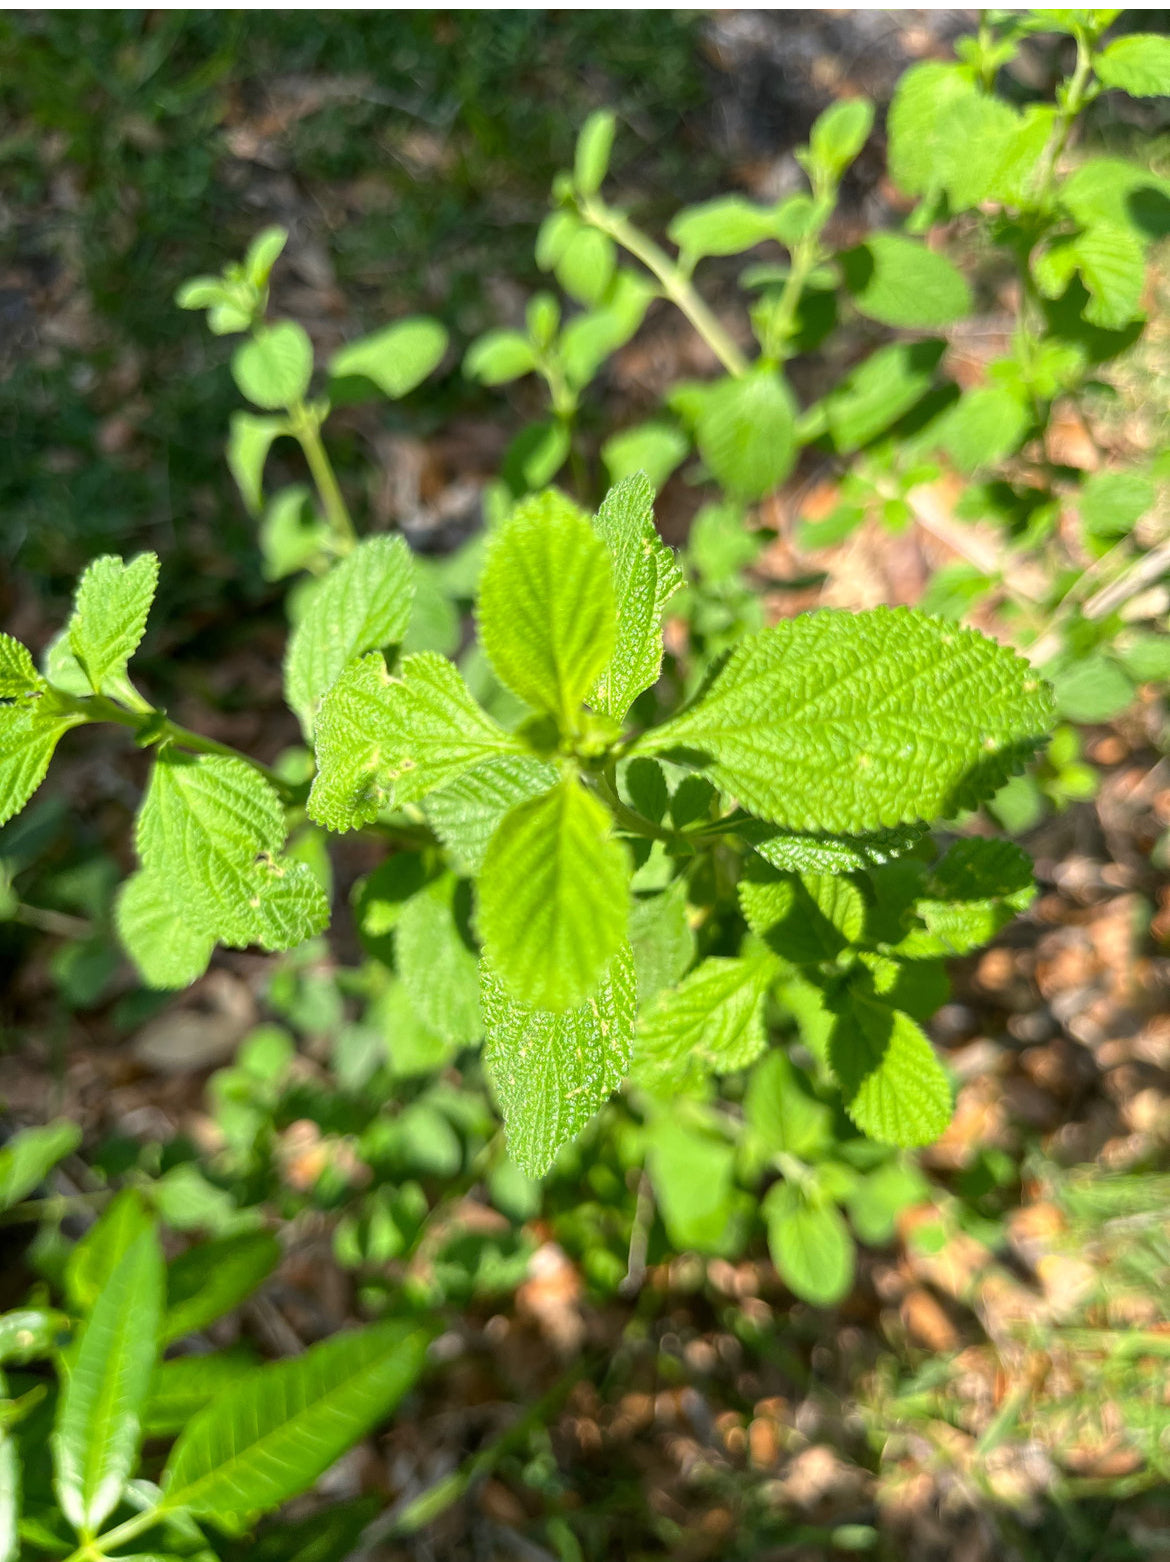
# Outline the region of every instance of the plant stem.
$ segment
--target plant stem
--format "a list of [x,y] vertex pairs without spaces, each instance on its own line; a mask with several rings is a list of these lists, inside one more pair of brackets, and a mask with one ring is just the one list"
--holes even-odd
[[1052,134],[1042,160],[1042,176],[1039,188],[1040,203],[1045,206],[1051,194],[1059,160],[1066,149],[1075,120],[1089,99],[1092,73],[1092,51],[1083,33],[1078,31],[1076,38],[1076,63],[1063,103],[1059,108]]
[[742,379],[751,367],[745,356],[678,266],[661,247],[638,229],[622,214],[611,209],[598,199],[593,197],[581,200],[580,212],[587,222],[610,237],[644,265],[660,283],[664,293],[687,318],[731,376]]
[[0,1214],[0,1225],[19,1224],[58,1219],[77,1211],[99,1208],[112,1199],[113,1193],[107,1189],[93,1192],[68,1195],[53,1195],[43,1198],[26,1200],[9,1207]]
[[111,1530],[86,1542],[65,1558],[63,1562],[98,1562],[107,1557],[110,1549],[134,1538],[163,1520],[170,1511],[164,1502],[137,1514]]
[[637,813],[622,802],[612,781],[605,776],[595,775],[590,778],[601,798],[622,830],[653,840],[675,842],[685,838],[681,833],[659,825]]
[[21,902],[16,905],[11,914],[11,920],[52,935],[70,938],[85,938],[93,931],[93,925],[89,920],[73,916],[47,908],[37,907]]
[[320,419],[302,401],[289,408],[291,429],[301,446],[319,495],[326,519],[332,533],[334,552],[343,556],[352,550],[357,541],[356,531],[320,434]]

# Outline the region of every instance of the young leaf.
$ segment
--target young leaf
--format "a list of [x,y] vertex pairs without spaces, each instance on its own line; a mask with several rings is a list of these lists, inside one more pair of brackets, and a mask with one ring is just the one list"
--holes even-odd
[[378,536],[362,541],[311,588],[289,643],[284,669],[285,699],[298,716],[306,736],[311,738],[317,705],[355,656],[401,641],[408,624],[415,589],[413,559],[402,537]]
[[614,276],[617,254],[613,239],[594,228],[581,226],[561,253],[555,267],[557,279],[567,294],[576,301],[590,307],[602,304]]
[[470,378],[490,386],[506,383],[529,373],[535,369],[537,361],[533,346],[525,336],[516,331],[496,330],[484,334],[475,341],[467,351],[463,363],[464,372]]
[[255,405],[265,410],[284,410],[302,400],[308,390],[313,368],[313,351],[311,342],[303,327],[291,321],[281,321],[274,325],[259,327],[252,337],[236,349],[231,362],[232,374],[241,393]]
[[602,184],[608,169],[616,127],[616,117],[609,110],[596,110],[587,118],[578,135],[574,161],[574,182],[578,192],[586,197],[595,194]]
[[390,678],[381,655],[375,652],[351,663],[324,699],[317,719],[316,750],[318,769],[308,800],[309,816],[330,830],[344,831],[375,818],[384,806],[416,800],[443,786],[468,769],[494,757],[515,752],[518,742],[493,722],[477,704],[453,663],[431,651],[404,657],[398,678]]
[[389,399],[397,399],[409,393],[437,367],[446,349],[448,338],[445,328],[437,321],[428,317],[418,316],[404,319],[341,348],[330,359],[327,370],[334,381],[349,377],[359,377],[372,381]]
[[810,1201],[803,1192],[786,1182],[779,1182],[769,1189],[762,1206],[767,1230],[769,1250],[778,1274],[796,1295],[815,1306],[831,1306],[843,1299],[851,1288],[854,1272],[854,1245],[844,1220],[834,1205]]
[[387,1415],[415,1381],[422,1368],[428,1339],[426,1331],[394,1320],[336,1336],[298,1355],[250,1373],[192,1418],[176,1443],[163,1476],[164,1506],[169,1511],[185,1510],[230,1532],[239,1530],[250,1516],[269,1511],[310,1486],[347,1449]]
[[249,243],[243,262],[243,269],[249,283],[258,290],[266,288],[274,265],[286,246],[289,235],[286,229],[276,224],[260,231]]
[[263,506],[263,472],[270,449],[276,438],[291,431],[288,422],[284,417],[260,416],[244,411],[236,411],[231,415],[226,455],[228,465],[249,513],[258,516]]
[[59,1402],[53,1439],[56,1493],[63,1513],[80,1535],[93,1534],[115,1508],[137,1461],[143,1413],[157,1354],[162,1292],[162,1255],[154,1228],[148,1227],[130,1244],[96,1299],[75,1348],[68,1355],[64,1391]]
[[127,664],[141,640],[157,583],[159,564],[156,554],[145,552],[126,564],[116,556],[101,556],[87,567],[78,586],[73,613],[67,627],[70,650],[83,669],[94,692],[118,693],[118,685],[124,678]]
[[37,671],[29,651],[23,644],[7,634],[0,633],[0,698],[10,698],[38,691],[44,687],[44,680]]
[[617,629],[613,575],[607,549],[584,515],[562,495],[552,490],[521,503],[492,537],[481,579],[478,614],[482,645],[500,681],[527,704],[553,715],[567,730],[575,722],[581,704],[614,651]]
[[120,887],[115,904],[115,923],[119,937],[147,986],[160,989],[176,989],[188,986],[207,970],[216,938],[192,925],[167,880],[159,874],[142,869],[132,875]]
[[567,778],[540,797],[514,806],[497,828],[487,849],[479,882],[478,924],[487,960],[513,997],[534,1009],[565,1010],[581,1004],[595,989],[610,961],[627,939],[630,906],[629,865],[624,847],[612,838],[610,813],[579,781]]
[[44,1126],[21,1129],[0,1151],[0,1210],[8,1209],[24,1200],[33,1192],[57,1163],[76,1149],[82,1138],[80,1129],[70,1122],[60,1120]]
[[577,1008],[555,1013],[517,1004],[486,965],[483,978],[484,1060],[505,1120],[510,1156],[530,1177],[539,1178],[549,1169],[560,1147],[573,1138],[619,1086],[629,1067],[637,1002],[633,960],[628,948],[619,949],[593,996]]
[[835,184],[861,151],[872,129],[874,114],[873,104],[865,98],[852,98],[838,101],[822,112],[813,125],[810,133],[809,150],[813,167],[824,171]]
[[796,405],[785,380],[773,369],[757,369],[743,378],[723,380],[707,394],[694,431],[700,454],[715,479],[733,497],[748,501],[763,497],[779,485],[791,470],[797,449],[795,430]]
[[829,1107],[811,1094],[806,1075],[794,1066],[784,1051],[774,1048],[764,1054],[752,1071],[744,1099],[744,1118],[769,1155],[785,1153],[807,1161],[817,1159],[832,1143],[832,1115]]
[[766,993],[777,972],[777,963],[770,955],[745,958],[708,957],[675,988],[662,991],[640,1017],[633,1070],[637,1083],[659,1091],[668,1091],[707,1074],[728,1072],[751,1063],[764,1048],[763,1004]]
[[878,232],[839,257],[845,283],[860,313],[890,326],[931,329],[946,325],[968,314],[972,306],[972,297],[965,279],[946,257],[929,250],[923,243],[902,235]]
[[61,715],[42,714],[39,700],[25,700],[18,703],[0,704],[0,824],[4,824],[24,807],[43,779],[59,739],[71,727],[84,722],[86,718],[81,714]]
[[684,209],[673,218],[667,230],[670,240],[693,261],[709,256],[721,256],[738,254],[766,240],[777,236],[774,208],[757,205],[735,195],[718,198]]
[[1105,87],[1119,89],[1134,97],[1170,96],[1170,38],[1154,33],[1131,33],[1110,42],[1094,60],[1094,70]]
[[662,620],[667,603],[684,581],[672,552],[659,538],[653,518],[653,491],[645,475],[640,472],[611,488],[597,515],[595,526],[610,553],[617,606],[617,639],[611,660],[600,676],[589,700],[596,708],[621,721],[636,697],[658,680],[662,658]]
[[800,830],[857,833],[949,816],[988,797],[1035,752],[1051,723],[1051,692],[1022,658],[978,633],[907,609],[879,608],[854,614],[829,609],[792,619],[744,639],[697,703],[638,742],[642,753],[681,752],[758,817]]
[[556,784],[559,775],[552,765],[525,754],[499,756],[479,763],[428,795],[423,806],[427,819],[445,847],[452,866],[462,875],[478,877],[491,836],[507,812],[516,804],[540,796]]
[[282,1250],[275,1236],[265,1231],[246,1231],[195,1245],[170,1263],[166,1273],[166,1304],[159,1338],[164,1346],[198,1331],[240,1305],[278,1265]]
[[396,961],[398,972],[416,1014],[425,1027],[451,1045],[469,1045],[481,1035],[479,961],[466,933],[471,897],[464,905],[464,893],[469,887],[445,873],[407,901],[396,922]]
[[925,1034],[909,1015],[858,992],[851,992],[843,1002],[829,1036],[829,1061],[841,1088],[846,1110],[859,1129],[878,1142],[912,1148],[930,1143],[946,1129],[952,1115],[952,1095],[949,1082]]

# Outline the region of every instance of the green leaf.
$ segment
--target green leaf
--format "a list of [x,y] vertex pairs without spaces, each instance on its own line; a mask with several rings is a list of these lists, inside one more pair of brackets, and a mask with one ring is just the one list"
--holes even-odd
[[930,874],[914,907],[926,930],[913,930],[890,950],[903,958],[922,959],[964,954],[988,942],[1030,904],[1036,895],[1031,862],[1026,853],[1006,840],[973,838],[956,842]]
[[39,1185],[58,1162],[78,1148],[82,1138],[80,1129],[68,1121],[59,1120],[45,1126],[22,1129],[0,1151],[0,1210],[8,1209],[26,1199]]
[[193,1416],[226,1390],[234,1389],[246,1375],[257,1370],[260,1363],[246,1350],[236,1348],[224,1351],[177,1357],[157,1363],[151,1381],[149,1395],[143,1414],[144,1433],[149,1437],[172,1436],[182,1431]]
[[615,649],[617,630],[613,573],[607,548],[583,514],[563,496],[552,490],[521,503],[491,538],[482,576],[478,604],[479,631],[483,647],[500,681],[527,704],[555,716],[565,730],[572,730],[582,703]]
[[796,404],[785,380],[773,369],[765,368],[719,382],[706,396],[694,431],[699,452],[711,473],[731,497],[749,501],[761,498],[776,488],[791,471],[796,455]]
[[878,232],[839,257],[845,283],[858,310],[868,317],[891,326],[932,329],[952,323],[970,313],[973,299],[965,279],[946,257],[932,251],[918,241],[898,234]]
[[555,767],[534,757],[516,754],[496,757],[477,764],[427,796],[424,806],[427,819],[446,849],[449,860],[458,873],[474,877],[480,873],[489,841],[499,823],[513,806],[547,792],[559,780]]
[[184,1509],[230,1532],[241,1530],[250,1517],[271,1510],[313,1484],[338,1457],[388,1415],[421,1373],[428,1341],[427,1331],[396,1320],[337,1335],[298,1356],[263,1367],[222,1394],[191,1420],[175,1445],[163,1476],[164,1506],[169,1510]]
[[145,870],[167,883],[194,930],[234,947],[288,948],[321,931],[328,921],[328,902],[308,865],[280,855],[286,832],[284,810],[272,786],[244,761],[220,756],[190,756],[169,748],[158,754],[138,821],[137,846]]
[[0,704],[0,824],[4,824],[24,807],[43,779],[59,739],[70,728],[87,720],[81,714],[60,716],[42,713],[40,699],[26,699],[14,704]]
[[1156,33],[1131,33],[1109,43],[1094,59],[1094,68],[1098,77],[1106,87],[1119,89],[1135,97],[1170,96],[1170,38]]
[[691,1129],[663,1114],[652,1121],[647,1138],[647,1170],[668,1237],[676,1251],[693,1250],[710,1254],[733,1252],[736,1244],[734,1182],[735,1149],[731,1143]]
[[328,372],[334,382],[351,376],[371,381],[390,399],[402,398],[429,376],[438,365],[447,347],[448,333],[438,321],[423,315],[404,319],[342,347],[329,359]]
[[59,1341],[69,1328],[69,1321],[64,1314],[42,1307],[23,1307],[0,1314],[0,1366],[13,1362],[23,1363],[49,1357],[57,1347]]
[[988,199],[1017,198],[1043,148],[1042,119],[1025,117],[1003,100],[980,92],[965,67],[928,62],[910,68],[901,78],[888,116],[889,168],[892,180],[908,193],[932,197],[944,191],[953,211],[969,209]]
[[1157,487],[1148,475],[1137,470],[1097,471],[1086,479],[1080,493],[1079,504],[1082,523],[1092,535],[1102,537],[1118,537],[1126,535],[1134,525],[1156,503]]
[[327,695],[318,714],[316,738],[317,773],[308,800],[309,817],[330,830],[345,831],[375,818],[384,807],[404,805],[448,784],[463,772],[492,758],[516,751],[518,741],[495,724],[477,704],[453,663],[431,651],[403,658],[399,676],[391,679],[380,653],[372,653],[350,664]]
[[590,381],[607,358],[635,334],[656,291],[649,279],[629,270],[618,269],[602,305],[577,316],[566,325],[558,344],[559,356],[570,386],[580,389]]
[[592,997],[578,1007],[555,1013],[518,1004],[486,965],[483,978],[484,1062],[505,1119],[509,1155],[530,1177],[540,1177],[549,1169],[559,1149],[573,1138],[619,1086],[629,1067],[637,1003],[634,964],[628,947],[618,951]]
[[1032,424],[1032,412],[1019,392],[1007,387],[991,385],[967,392],[935,425],[939,444],[945,449],[961,472],[971,474],[983,467],[994,466],[1017,449]]
[[968,74],[960,66],[929,61],[909,67],[900,78],[890,109],[887,124],[889,173],[895,184],[910,195],[922,195],[945,184],[946,176],[956,155],[970,154],[969,146],[956,147],[947,123],[956,103],[972,98],[976,90]]
[[680,465],[690,451],[690,441],[682,431],[671,423],[652,421],[632,426],[607,439],[601,449],[610,482],[615,484],[636,473],[644,473],[655,491],[660,490],[673,471]]
[[310,491],[305,485],[286,486],[273,496],[266,507],[260,527],[258,540],[262,557],[264,579],[276,581],[328,559],[333,549],[330,528],[317,514]]
[[541,796],[514,806],[497,828],[487,848],[479,881],[478,922],[486,959],[512,996],[529,1007],[559,1011],[575,1007],[588,998],[627,937],[630,908],[630,867],[624,847],[612,838],[610,813],[578,780],[566,779]]
[[[21,1488],[19,1455],[15,1439],[5,1427],[0,1426],[0,1562],[20,1562],[21,1537],[19,1531],[21,1504]],[[0,1377],[0,1394],[4,1389],[3,1381]]]
[[258,516],[263,506],[263,474],[268,455],[275,439],[291,432],[288,422],[284,417],[260,416],[242,410],[231,414],[226,455],[229,468],[250,514]]
[[1163,237],[1170,231],[1170,181],[1138,165],[1118,158],[1100,157],[1086,159],[1059,186],[1059,199],[1062,205],[1083,228],[1091,228],[1099,223],[1133,231],[1145,240]]
[[893,1241],[898,1216],[906,1209],[929,1201],[930,1185],[919,1169],[911,1162],[892,1160],[877,1168],[862,1180],[848,1199],[849,1219],[859,1239],[871,1246],[881,1246]]
[[1113,652],[1127,673],[1139,682],[1170,681],[1170,637],[1150,631],[1129,630],[1113,645]]
[[951,815],[990,796],[1035,751],[1051,723],[1051,698],[1046,686],[1022,658],[978,633],[907,609],[879,608],[854,614],[828,609],[789,620],[744,639],[697,704],[638,741],[642,753],[680,752],[758,817],[801,830],[857,833]]
[[413,559],[402,537],[379,536],[363,540],[310,589],[288,647],[284,671],[285,696],[309,738],[318,704],[355,656],[400,642],[408,626],[415,588]]
[[616,117],[610,110],[596,110],[587,118],[578,135],[574,160],[574,183],[578,192],[585,197],[595,194],[600,187],[607,173],[616,129]]
[[1089,297],[1083,313],[1088,322],[1106,329],[1118,329],[1139,315],[1145,276],[1145,245],[1131,229],[1101,222],[1079,234],[1058,239],[1037,255],[1031,266],[1038,286],[1046,298],[1057,299],[1064,293],[1075,273],[1079,273]]
[[206,969],[215,945],[215,937],[193,926],[167,880],[157,873],[139,870],[120,886],[115,905],[115,923],[119,937],[147,986],[160,989],[178,989],[191,985]]
[[866,834],[836,835],[771,830],[766,827],[745,829],[744,833],[758,854],[775,868],[786,871],[826,874],[855,872],[892,861],[912,851],[927,832],[924,825],[908,825]]
[[308,390],[313,368],[313,347],[308,335],[300,325],[290,321],[281,321],[274,325],[259,327],[250,339],[236,349],[231,362],[232,374],[241,393],[255,405],[265,410],[284,410],[301,401]]
[[418,1018],[426,1028],[451,1045],[468,1046],[481,1035],[479,962],[469,936],[470,887],[445,873],[406,902],[396,922],[396,967]]
[[852,1287],[854,1272],[854,1245],[843,1217],[832,1204],[810,1201],[802,1191],[785,1181],[771,1187],[761,1206],[767,1229],[769,1252],[780,1277],[797,1296],[815,1306],[831,1306],[842,1300]]
[[159,562],[155,553],[143,553],[126,565],[118,556],[103,556],[93,561],[85,571],[78,586],[73,613],[67,627],[70,649],[85,673],[94,692],[118,693],[126,672],[127,663],[141,641],[157,583]]
[[829,1061],[840,1086],[846,1110],[857,1127],[876,1141],[901,1147],[928,1145],[946,1129],[953,1111],[950,1084],[925,1034],[909,1015],[856,991],[850,993],[836,1016],[829,1039]]
[[625,479],[608,492],[594,523],[609,552],[617,609],[617,639],[610,662],[599,677],[589,702],[620,722],[638,695],[658,681],[662,658],[662,621],[667,603],[684,582],[673,553],[660,539],[654,523],[652,487],[642,472]]
[[741,907],[750,927],[783,959],[799,964],[834,960],[846,947],[860,940],[865,921],[866,900],[858,884],[842,875],[778,874],[761,870],[757,878],[746,873],[737,886]]
[[766,1053],[753,1068],[744,1097],[745,1120],[769,1155],[786,1154],[805,1160],[817,1159],[833,1142],[832,1114],[828,1106],[813,1096],[806,1075],[793,1065],[785,1052],[775,1048]]
[[942,355],[944,344],[935,340],[893,344],[874,352],[833,389],[825,399],[823,405],[833,443],[838,452],[848,454],[862,447],[889,428],[918,403],[934,383],[936,368]]
[[593,228],[583,226],[578,229],[560,255],[555,266],[556,277],[567,294],[582,305],[594,306],[602,303],[614,278],[617,254],[613,239]]
[[157,1354],[162,1292],[162,1255],[154,1228],[148,1227],[130,1244],[95,1301],[75,1348],[68,1353],[64,1391],[58,1405],[53,1441],[56,1492],[62,1511],[72,1526],[83,1536],[95,1533],[117,1505],[137,1462],[143,1413]]
[[770,955],[742,958],[708,957],[675,988],[662,991],[640,1016],[632,1073],[639,1084],[662,1092],[711,1073],[724,1073],[749,1065],[764,1048],[763,1003],[767,991],[776,974],[777,963]]
[[274,225],[262,230],[250,242],[244,258],[243,269],[249,283],[258,290],[267,287],[273,266],[283,251],[288,241],[288,231],[280,226]]
[[39,691],[44,685],[44,680],[36,669],[29,651],[23,644],[7,634],[0,633],[0,698],[9,698]]
[[516,331],[496,330],[487,333],[477,339],[468,350],[463,361],[464,372],[470,378],[490,386],[506,383],[529,373],[535,369],[537,361],[532,345],[526,337]]
[[125,1188],[109,1203],[96,1223],[92,1225],[70,1253],[64,1272],[64,1290],[70,1306],[76,1313],[88,1314],[108,1286],[112,1275],[130,1248],[143,1234],[153,1228],[152,1218],[137,1190]]
[[541,488],[551,482],[568,457],[572,445],[568,426],[562,420],[550,420],[527,426],[509,446],[504,457],[501,474],[508,488],[515,494]]
[[687,913],[686,882],[679,878],[663,892],[634,900],[630,920],[630,940],[636,971],[639,1004],[644,1006],[665,988],[674,986],[693,961],[695,950],[695,936],[690,926]]
[[283,1252],[276,1237],[265,1231],[246,1231],[197,1244],[171,1262],[166,1272],[166,1305],[161,1327],[161,1343],[166,1345],[205,1328],[210,1323],[234,1310],[275,1270]]
[[777,237],[774,208],[756,205],[739,196],[733,195],[714,199],[682,210],[672,220],[667,230],[670,240],[693,261],[709,256],[722,256],[738,254],[768,239]]
[[1062,717],[1074,722],[1091,723],[1108,721],[1128,708],[1134,697],[1135,689],[1132,680],[1112,658],[1101,652],[1094,652],[1056,673],[1052,679],[1057,713]]
[[809,151],[813,167],[826,173],[835,184],[861,151],[871,131],[874,117],[874,106],[868,99],[860,98],[838,100],[819,115],[810,132]]

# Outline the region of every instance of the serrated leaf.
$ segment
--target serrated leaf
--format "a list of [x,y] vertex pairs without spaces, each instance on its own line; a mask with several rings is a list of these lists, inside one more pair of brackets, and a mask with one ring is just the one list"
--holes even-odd
[[914,908],[925,928],[912,930],[889,951],[901,957],[918,960],[966,953],[986,943],[1029,906],[1036,893],[1031,861],[1022,849],[1003,839],[969,838],[955,843],[927,878]]
[[602,670],[589,700],[594,707],[621,721],[638,695],[658,681],[663,653],[662,622],[667,602],[682,585],[683,578],[672,551],[659,538],[654,521],[652,488],[646,476],[639,472],[611,488],[596,517],[595,527],[609,551],[617,609],[617,637],[610,663]]
[[10,704],[0,704],[0,824],[4,824],[23,808],[43,780],[58,741],[69,728],[84,722],[86,718],[80,714],[61,716],[41,713],[39,699],[33,698]]
[[166,1301],[159,1336],[164,1346],[198,1331],[238,1307],[278,1265],[282,1252],[279,1241],[270,1232],[249,1230],[198,1244],[169,1263],[166,1273]]
[[857,883],[842,875],[760,873],[757,877],[746,873],[737,888],[745,919],[775,953],[797,965],[835,959],[846,947],[859,941],[865,922],[866,899]]
[[155,553],[138,554],[128,565],[116,556],[103,556],[90,563],[81,578],[67,630],[70,649],[85,673],[93,692],[117,693],[128,662],[141,640],[157,583],[159,562]]
[[879,232],[839,257],[845,283],[859,312],[890,326],[931,329],[952,323],[970,312],[973,299],[965,279],[946,257],[932,251],[919,241],[897,234]]
[[176,989],[188,986],[206,971],[215,943],[214,937],[192,926],[183,907],[176,899],[168,882],[159,874],[140,869],[122,884],[115,903],[115,924],[121,940],[148,988]]
[[364,540],[311,588],[291,638],[285,660],[284,681],[286,700],[298,717],[306,737],[311,737],[317,706],[348,664],[360,654],[400,642],[407,629],[415,590],[413,558],[401,536],[379,536]]
[[474,877],[479,874],[491,836],[507,812],[516,804],[546,793],[559,779],[554,766],[528,755],[505,755],[479,763],[427,796],[424,806],[427,819],[448,852],[448,859],[460,874]]
[[907,609],[879,608],[854,614],[826,609],[783,622],[743,640],[704,695],[691,708],[638,741],[642,753],[676,752],[698,766],[760,818],[801,830],[851,833],[947,817],[994,794],[1037,748],[1051,723],[1051,695],[1023,658],[978,633]]
[[578,508],[552,489],[521,503],[492,537],[482,573],[477,610],[481,643],[500,681],[526,703],[557,718],[565,729],[572,729],[582,703],[615,649],[617,626],[613,574],[607,547]]
[[180,1356],[157,1363],[151,1381],[148,1399],[143,1414],[144,1433],[149,1437],[171,1436],[182,1431],[190,1419],[224,1391],[235,1388],[246,1375],[258,1369],[259,1363],[247,1350],[235,1349],[196,1355]]
[[424,1026],[451,1045],[469,1045],[480,1036],[480,982],[478,958],[469,940],[470,888],[448,873],[426,886],[404,904],[396,924],[396,966],[415,1012]]
[[909,1015],[857,992],[850,992],[835,1017],[828,1043],[829,1062],[841,1088],[844,1105],[852,1121],[873,1140],[901,1147],[914,1147],[930,1143],[946,1129],[953,1111],[950,1084],[924,1032]]
[[71,1123],[61,1120],[46,1125],[21,1130],[0,1149],[0,1210],[11,1208],[33,1192],[57,1163],[75,1150],[81,1141],[81,1130]]
[[6,634],[0,633],[0,698],[11,698],[40,690],[45,683],[36,668],[29,651],[21,642]]
[[668,1090],[711,1073],[723,1073],[746,1066],[758,1056],[766,1043],[763,1022],[763,999],[777,972],[777,963],[770,955],[742,958],[708,957],[675,988],[662,991],[640,1016],[632,1072],[637,1083],[657,1091]]
[[665,988],[675,986],[694,959],[695,937],[688,920],[687,911],[686,882],[680,878],[661,893],[634,900],[630,920],[630,942],[637,974],[638,1002],[643,1007]]
[[263,1367],[217,1398],[190,1421],[174,1447],[163,1476],[164,1505],[167,1510],[184,1509],[231,1532],[239,1530],[250,1516],[269,1511],[308,1487],[344,1452],[392,1410],[422,1370],[428,1336],[426,1331],[393,1320],[333,1337],[296,1357]]
[[535,369],[537,360],[532,344],[519,331],[495,330],[485,334],[472,343],[464,358],[463,369],[468,377],[490,386],[506,383],[529,373]]
[[786,1182],[774,1184],[764,1199],[762,1210],[766,1224],[770,1256],[781,1278],[796,1295],[815,1306],[832,1306],[848,1295],[854,1276],[854,1244],[844,1220],[833,1204],[810,1201],[799,1189]]
[[486,964],[483,973],[484,1061],[505,1121],[509,1154],[530,1177],[540,1177],[549,1169],[559,1149],[573,1138],[619,1086],[629,1067],[637,1002],[633,959],[628,947],[618,951],[593,995],[578,1007],[555,1013],[518,1004]]
[[1133,97],[1170,96],[1170,38],[1156,33],[1132,33],[1110,42],[1094,59],[1094,70],[1105,87],[1121,89]]
[[316,740],[317,772],[308,801],[309,816],[328,829],[342,832],[374,819],[384,807],[419,799],[444,786],[465,771],[499,755],[514,753],[518,742],[493,722],[475,701],[454,664],[434,652],[422,652],[402,659],[399,676],[391,679],[381,655],[375,652],[351,663],[327,695],[318,714]]
[[796,456],[796,404],[785,380],[773,369],[760,369],[740,378],[724,380],[707,393],[694,430],[699,452],[713,476],[730,496],[748,501],[761,498],[778,486],[790,472]]
[[627,939],[630,905],[630,867],[624,847],[612,837],[609,811],[575,779],[565,779],[541,796],[513,807],[497,827],[486,851],[478,886],[478,925],[486,959],[513,998],[529,1007],[560,1011],[578,1006],[592,994],[608,965]]
[[824,399],[823,406],[833,444],[837,451],[844,454],[855,452],[889,428],[920,401],[933,384],[944,344],[936,340],[894,344],[876,351],[839,383]]
[[763,859],[779,870],[824,874],[849,873],[884,864],[911,852],[927,833],[925,825],[905,825],[864,834],[838,835],[773,830],[766,827],[746,827],[742,832]]
[[95,1301],[76,1346],[69,1352],[64,1390],[59,1403],[53,1437],[56,1494],[63,1513],[79,1534],[93,1534],[113,1511],[136,1464],[141,1435],[142,1415],[157,1354],[162,1291],[162,1253],[153,1227],[146,1228],[130,1244]]
[[263,471],[272,445],[276,438],[291,431],[288,422],[284,417],[262,416],[243,411],[235,411],[230,418],[226,456],[228,465],[249,513],[258,516],[263,506]]
[[369,380],[392,400],[407,394],[432,373],[442,358],[448,342],[448,333],[438,321],[423,315],[401,320],[341,348],[329,359],[328,370],[333,380],[356,376]]
[[303,327],[291,321],[280,321],[274,325],[259,327],[250,339],[236,349],[231,362],[232,374],[241,393],[255,405],[265,410],[284,410],[301,401],[308,390],[313,368],[313,350],[311,342]]

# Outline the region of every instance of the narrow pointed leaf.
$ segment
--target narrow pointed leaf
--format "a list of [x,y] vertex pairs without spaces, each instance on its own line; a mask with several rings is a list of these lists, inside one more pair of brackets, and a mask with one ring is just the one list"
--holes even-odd
[[28,1128],[17,1133],[0,1151],[0,1210],[9,1208],[27,1198],[39,1185],[54,1166],[77,1148],[81,1140],[81,1130],[68,1121],[60,1120],[41,1127]]
[[262,1231],[247,1231],[196,1245],[170,1263],[166,1275],[166,1305],[161,1327],[161,1341],[165,1345],[197,1331],[240,1305],[275,1268],[281,1257],[281,1246],[273,1234]]
[[196,1355],[179,1356],[157,1363],[152,1379],[143,1417],[145,1434],[149,1437],[172,1436],[182,1431],[193,1416],[226,1390],[235,1389],[247,1374],[259,1370],[260,1362],[245,1349],[234,1348],[227,1351]]
[[129,1249],[152,1225],[152,1218],[140,1194],[134,1189],[125,1189],[112,1200],[70,1253],[64,1272],[64,1288],[71,1310],[87,1315],[107,1286],[113,1273]]

